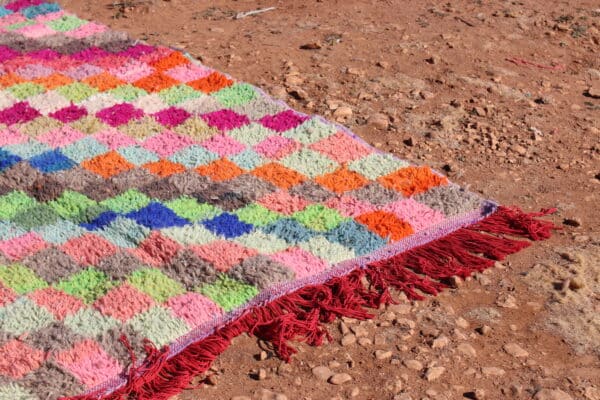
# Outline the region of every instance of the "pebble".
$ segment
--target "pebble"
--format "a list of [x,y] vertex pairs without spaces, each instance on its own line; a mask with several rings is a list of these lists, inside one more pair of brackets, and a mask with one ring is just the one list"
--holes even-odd
[[288,400],[288,397],[285,395],[280,393],[276,393],[266,389],[262,389],[259,394],[259,399],[262,400]]
[[529,353],[516,343],[508,343],[503,346],[504,351],[510,355],[514,357],[520,358],[522,357],[524,358],[529,356]]
[[535,400],[572,400],[571,396],[565,392],[559,389],[542,389],[537,392],[533,398]]
[[376,350],[375,353],[375,358],[379,360],[382,360],[387,359],[392,357],[393,353],[392,351],[388,350]]
[[346,118],[352,116],[353,112],[351,108],[347,106],[341,106],[334,111],[333,116],[337,118]]
[[575,291],[581,289],[585,287],[585,281],[580,277],[574,277],[570,279],[569,286],[570,289]]
[[364,337],[362,337],[358,339],[358,344],[363,347],[367,347],[372,345],[372,340],[368,338]]
[[413,360],[406,360],[403,362],[406,367],[412,370],[419,371],[420,371],[423,369],[423,365],[420,361],[412,359]]
[[441,349],[447,346],[450,342],[450,341],[447,336],[441,336],[433,340],[431,347],[434,349]]
[[463,394],[463,397],[474,400],[481,400],[485,399],[485,391],[482,389],[476,389],[476,390],[469,392]]
[[352,378],[349,374],[345,373],[336,373],[330,377],[328,381],[332,384],[335,385],[341,385],[348,382],[352,380]]
[[349,396],[352,397],[357,397],[360,393],[360,389],[358,387],[353,387],[349,393]]
[[262,368],[260,368],[257,374],[258,380],[263,380],[267,378],[267,373],[266,369]]
[[470,344],[466,343],[461,343],[461,344],[457,346],[457,350],[463,354],[469,357],[475,357],[477,353],[476,352],[476,351]]
[[356,336],[353,334],[349,333],[349,334],[344,335],[341,340],[341,345],[344,346],[349,346],[355,344],[357,340]]
[[216,386],[218,382],[218,380],[217,375],[213,374],[209,375],[208,375],[206,380],[208,384],[212,386]]
[[590,86],[587,90],[587,94],[592,97],[595,98],[600,98],[600,84]]
[[379,113],[375,113],[377,114],[372,114],[368,119],[368,123],[372,126],[377,129],[384,130],[388,129],[389,125],[389,120],[387,116],[383,114]]
[[230,398],[232,399],[230,400],[251,400],[251,398],[247,396],[235,396]]
[[510,150],[522,156],[526,154],[528,149],[523,146],[518,144],[513,144],[515,145],[510,146]]
[[333,374],[333,373],[328,367],[324,366],[318,366],[312,369],[312,371],[313,376],[314,376],[319,380],[323,381],[327,381]]
[[257,357],[259,359],[257,360],[263,361],[267,359],[268,357],[268,353],[264,350],[260,352]]
[[457,326],[463,329],[467,329],[469,326],[470,325],[468,321],[465,319],[461,317],[458,317],[455,322],[456,326]]
[[350,330],[346,324],[342,321],[340,321],[339,328],[342,335],[346,335],[347,334],[351,331]]
[[425,379],[430,382],[435,380],[439,378],[446,371],[445,367],[430,367],[432,368],[428,368],[425,374]]
[[368,330],[363,326],[359,325],[355,325],[350,328],[356,337],[364,337],[368,336]]
[[480,327],[475,330],[480,334],[484,336],[488,335],[492,331],[491,327],[487,326],[488,325],[484,325]]
[[482,373],[486,376],[502,376],[505,374],[505,370],[502,369],[497,367],[483,367],[482,369]]

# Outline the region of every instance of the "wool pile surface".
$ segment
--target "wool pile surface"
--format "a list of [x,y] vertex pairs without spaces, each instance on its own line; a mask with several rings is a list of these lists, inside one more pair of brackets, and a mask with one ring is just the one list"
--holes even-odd
[[161,399],[183,390],[195,374],[204,372],[235,336],[245,332],[271,341],[285,360],[293,351],[287,340],[296,339],[317,345],[329,337],[321,324],[341,315],[368,318],[367,308],[391,302],[388,288],[403,290],[412,300],[442,290],[445,278],[470,275],[530,243],[507,235],[536,239],[548,237],[551,226],[515,209],[503,208],[457,186],[427,166],[417,166],[374,149],[342,127],[315,116],[298,113],[252,86],[209,68],[168,47],[151,46],[65,12],[56,4],[33,0],[17,0],[0,7],[0,399]]

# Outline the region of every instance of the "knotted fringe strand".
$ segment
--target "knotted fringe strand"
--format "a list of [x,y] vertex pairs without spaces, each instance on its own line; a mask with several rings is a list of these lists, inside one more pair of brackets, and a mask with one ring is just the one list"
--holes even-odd
[[[91,393],[62,400],[115,400],[119,399],[154,400],[167,399],[187,388],[194,377],[207,371],[216,357],[227,349],[233,339],[244,332],[272,343],[281,358],[287,361],[296,350],[287,344],[292,340],[299,340],[316,346],[331,338],[324,325],[342,316],[363,320],[374,317],[367,310],[395,302],[388,289],[392,288],[404,292],[410,300],[423,299],[426,294],[435,295],[445,288],[445,281],[454,276],[465,277],[492,266],[495,262],[530,245],[530,241],[517,239],[541,240],[549,238],[555,226],[550,222],[537,219],[556,210],[550,209],[535,213],[525,213],[516,208],[499,207],[495,213],[475,224],[458,230],[444,237],[384,260],[375,262],[341,277],[332,278],[324,284],[306,286],[244,313],[240,318],[217,330],[209,336],[190,345],[173,357],[168,358],[169,348],[158,349],[146,345],[147,358],[141,366],[129,368],[127,384],[110,394]],[[126,339],[122,339],[131,354],[133,366],[136,358]]]

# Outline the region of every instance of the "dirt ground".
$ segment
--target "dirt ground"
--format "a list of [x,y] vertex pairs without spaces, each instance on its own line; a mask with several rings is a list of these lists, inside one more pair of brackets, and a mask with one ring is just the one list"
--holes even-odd
[[[451,179],[505,205],[517,204],[527,210],[555,207],[560,211],[550,218],[563,228],[549,241],[538,243],[494,268],[435,298],[415,303],[407,302],[376,312],[377,317],[370,322],[338,321],[330,327],[336,341],[317,349],[298,344],[299,353],[290,364],[281,363],[266,346],[248,337],[239,337],[215,364],[209,385],[183,393],[178,399],[230,400],[437,399],[600,399],[600,89],[600,3],[593,1],[507,1],[457,0],[450,2],[385,0],[210,1],[186,0],[111,1],[62,0],[62,5],[86,18],[98,20],[149,42],[181,47],[204,63],[260,87],[304,112],[321,114],[344,123],[375,146],[446,172]],[[352,380],[337,386],[326,381],[331,373],[347,373]],[[236,13],[272,6],[276,9],[237,20]]]

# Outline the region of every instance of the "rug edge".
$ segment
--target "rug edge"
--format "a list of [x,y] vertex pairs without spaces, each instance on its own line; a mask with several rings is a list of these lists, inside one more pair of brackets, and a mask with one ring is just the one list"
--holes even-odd
[[[410,300],[422,299],[426,295],[435,295],[448,286],[447,279],[457,276],[463,278],[491,267],[498,261],[531,245],[532,241],[547,240],[557,227],[552,222],[538,218],[555,212],[557,209],[546,209],[536,213],[526,213],[515,207],[500,206],[495,212],[480,221],[425,244],[354,270],[345,275],[333,278],[321,284],[308,285],[265,304],[248,310],[240,317],[206,337],[191,344],[174,356],[169,357],[169,347],[157,349],[148,344],[146,362],[140,366],[129,370],[126,384],[109,393],[103,389],[77,396],[60,398],[64,400],[112,400],[127,398],[165,400],[185,390],[195,376],[207,371],[215,359],[228,348],[234,338],[245,332],[272,343],[283,360],[288,361],[295,350],[287,344],[292,340],[300,340],[314,346],[320,345],[330,337],[324,325],[342,316],[360,319],[368,319],[374,317],[366,310],[396,302],[388,290],[392,288],[404,292]],[[123,336],[124,345],[128,345]]]

